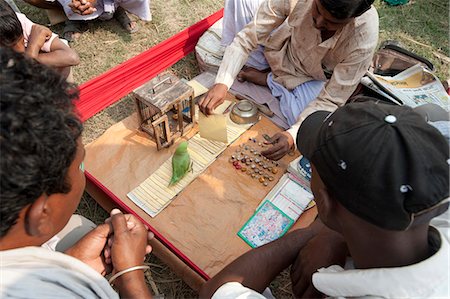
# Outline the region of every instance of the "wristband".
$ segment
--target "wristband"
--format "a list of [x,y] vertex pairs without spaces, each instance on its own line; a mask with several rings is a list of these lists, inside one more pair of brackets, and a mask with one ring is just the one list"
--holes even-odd
[[144,265],[140,266],[136,266],[128,268],[119,272],[118,272],[111,277],[110,277],[108,281],[112,286],[112,284],[116,279],[124,274],[137,270],[144,270],[144,272],[151,267]]

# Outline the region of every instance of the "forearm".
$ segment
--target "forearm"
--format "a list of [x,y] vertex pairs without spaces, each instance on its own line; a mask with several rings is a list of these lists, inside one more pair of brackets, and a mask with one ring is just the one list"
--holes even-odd
[[42,52],[37,55],[37,57],[33,57],[40,63],[46,65],[50,67],[67,67],[76,65],[80,62],[77,54],[71,50],[70,51],[62,50],[56,50],[48,53]]
[[120,298],[137,298],[142,299],[153,298],[145,282],[144,276],[144,272],[141,270],[137,270],[125,274],[116,279],[116,285],[119,291]]
[[250,251],[238,258],[205,284],[200,292],[200,298],[210,298],[220,286],[228,282],[238,282],[249,288],[261,293],[279,273],[293,263],[300,250],[315,233],[309,228],[294,231],[279,239],[266,245]]
[[289,14],[291,8],[291,4],[289,0],[269,0],[261,4],[253,20],[242,29],[235,37],[232,43],[226,48],[222,62],[217,75],[215,83],[219,83],[227,85],[228,89],[232,85],[234,80],[244,64],[246,63],[249,53],[257,48],[258,44],[263,44],[273,30],[283,23]]

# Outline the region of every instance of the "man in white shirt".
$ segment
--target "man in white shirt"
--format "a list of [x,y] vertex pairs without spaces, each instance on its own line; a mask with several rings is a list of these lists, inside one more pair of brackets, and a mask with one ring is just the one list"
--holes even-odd
[[[201,297],[228,298],[264,298],[260,293],[281,270],[292,264],[291,275],[295,295],[310,297],[318,294],[316,290],[327,296],[338,297],[404,298],[446,297],[450,296],[450,268],[449,201],[449,145],[437,129],[429,124],[409,107],[376,103],[372,101],[345,105],[334,112],[319,111],[312,114],[301,124],[297,145],[302,154],[310,160],[312,167],[311,187],[317,204],[319,218],[328,228],[320,228],[318,221],[308,228],[295,231],[278,240],[251,251],[234,261],[203,287]],[[345,264],[345,253],[347,249],[352,259],[350,263]],[[313,265],[317,271],[312,277],[306,273]]]
[[[0,117],[1,121],[0,140],[1,151],[0,162],[0,298],[120,298],[109,282],[114,282],[122,298],[151,298],[151,294],[145,282],[143,270],[149,267],[142,265],[146,254],[150,252],[148,231],[142,223],[131,215],[125,215],[114,209],[109,221],[94,228],[62,253],[43,248],[43,244],[63,230],[77,207],[85,187],[83,164],[85,150],[81,139],[82,127],[73,103],[78,97],[78,90],[49,68],[7,48],[0,47]],[[112,271],[113,275],[108,282],[103,276]]]
[[[241,31],[236,36],[231,44],[227,47],[213,87],[199,103],[200,110],[206,114],[211,114],[215,107],[223,102],[227,92],[236,77],[261,85],[266,85],[271,89],[272,95],[280,99],[280,109],[291,127],[288,131],[277,134],[271,140],[273,145],[262,154],[271,159],[279,159],[293,148],[298,129],[302,121],[311,113],[318,110],[334,111],[338,107],[343,105],[355,90],[361,78],[369,67],[378,39],[378,15],[375,8],[371,6],[374,0],[267,0],[260,5],[252,21]],[[242,70],[251,51],[255,50],[260,45],[264,46],[264,54],[271,72],[249,68]]]

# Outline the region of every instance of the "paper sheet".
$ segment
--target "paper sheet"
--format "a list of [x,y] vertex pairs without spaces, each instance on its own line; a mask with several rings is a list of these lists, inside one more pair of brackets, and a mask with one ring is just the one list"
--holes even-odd
[[227,114],[223,114],[225,111],[232,103],[231,101],[225,101],[214,110],[214,114],[207,116],[200,112],[198,116],[199,132],[201,137],[209,140],[222,142],[224,143],[228,143],[227,134]]
[[193,79],[193,80],[186,82],[186,83],[194,89],[194,98],[201,95],[205,94],[208,90],[208,88],[207,88],[197,81]]

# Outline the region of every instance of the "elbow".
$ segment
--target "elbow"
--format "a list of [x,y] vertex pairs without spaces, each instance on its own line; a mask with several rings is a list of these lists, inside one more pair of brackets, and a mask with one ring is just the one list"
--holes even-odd
[[69,62],[71,66],[75,66],[79,64],[80,63],[80,59],[78,54],[73,50],[71,48],[71,52],[69,56],[68,57]]

